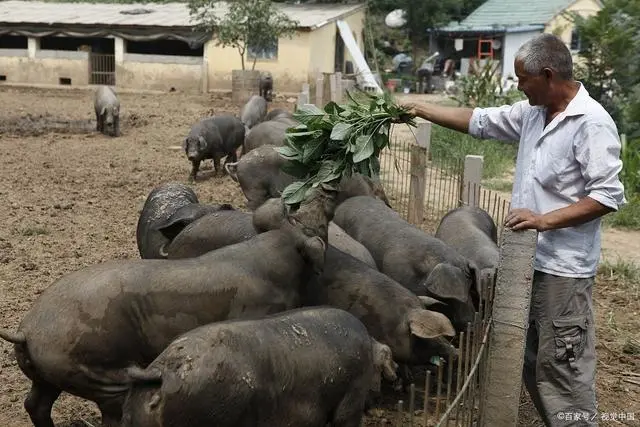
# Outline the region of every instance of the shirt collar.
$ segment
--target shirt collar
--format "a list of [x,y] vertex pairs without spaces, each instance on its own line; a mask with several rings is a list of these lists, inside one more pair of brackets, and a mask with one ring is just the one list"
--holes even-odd
[[580,86],[578,91],[574,97],[569,103],[566,108],[564,112],[564,116],[575,116],[582,115],[586,114],[588,102],[587,101],[590,96],[588,92],[582,83],[582,82],[577,81]]

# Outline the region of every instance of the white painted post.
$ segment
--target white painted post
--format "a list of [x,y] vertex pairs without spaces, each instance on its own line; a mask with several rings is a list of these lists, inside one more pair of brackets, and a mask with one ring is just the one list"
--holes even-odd
[[324,90],[324,74],[318,71],[316,77],[316,84],[315,105],[319,108],[323,108],[324,104],[323,96]]
[[342,103],[343,101],[343,94],[342,77],[342,73],[337,71],[334,75],[336,90],[336,97],[335,102],[338,103]]
[[483,156],[477,155],[467,155],[465,158],[464,170],[463,175],[462,202],[466,203],[470,206],[478,206],[480,198],[480,185],[482,177],[483,165]]
[[201,89],[203,93],[208,93],[209,85],[209,64],[208,55],[209,41],[206,41],[203,47],[203,58],[201,72]]
[[336,75],[337,74],[333,73],[329,75],[329,79],[330,97],[330,101],[337,102],[337,94],[336,79]]
[[[123,38],[119,37],[115,37],[114,40],[114,48],[115,64],[118,65],[122,65],[124,61],[125,45],[126,41]],[[206,49],[205,47],[205,51],[206,53]]]
[[40,38],[30,37],[28,39],[28,57],[32,59],[36,57],[37,52],[40,48]]
[[304,105],[309,103],[309,94],[304,92],[301,92],[298,97],[297,104],[297,106],[298,108]]
[[534,230],[516,231],[506,228],[501,232],[500,253],[492,313],[493,320],[489,334],[486,372],[483,376],[486,380],[482,385],[480,427],[491,427],[495,426],[514,427],[518,424],[518,413],[522,382],[522,371],[526,339],[529,323],[529,312],[534,268],[533,267],[538,233]]

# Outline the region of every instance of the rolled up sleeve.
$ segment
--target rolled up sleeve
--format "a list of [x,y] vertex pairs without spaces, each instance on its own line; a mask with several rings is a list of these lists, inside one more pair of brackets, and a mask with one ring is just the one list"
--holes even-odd
[[522,101],[511,105],[506,105],[498,107],[478,108],[474,109],[469,125],[469,134],[480,139],[494,139],[504,141],[512,141],[516,142],[520,140],[523,120],[524,108],[523,102],[528,101]]
[[579,139],[574,147],[576,159],[580,164],[582,174],[586,181],[585,189],[587,196],[616,211],[626,203],[623,185],[619,178],[623,165],[620,158],[621,144],[614,125],[597,123],[588,123],[583,128]]

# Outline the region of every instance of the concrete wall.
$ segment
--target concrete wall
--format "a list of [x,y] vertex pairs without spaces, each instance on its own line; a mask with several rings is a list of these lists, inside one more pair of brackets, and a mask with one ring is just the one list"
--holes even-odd
[[503,51],[502,64],[502,77],[506,78],[510,76],[515,77],[514,63],[515,55],[520,46],[537,35],[541,33],[541,31],[528,31],[530,32],[508,33],[504,35],[502,50]]
[[36,52],[35,58],[29,58],[27,54],[20,54],[20,56],[5,56],[4,51],[0,53],[0,75],[6,75],[6,82],[23,83],[50,84],[57,85],[60,78],[70,78],[72,86],[87,85],[89,80],[88,57],[87,52],[63,51],[49,51],[45,50]]
[[[336,37],[340,37],[336,22],[332,22],[310,33],[310,43],[309,50],[313,53],[310,59],[309,70],[312,80],[316,72],[333,73],[335,69],[335,51]],[[362,37],[362,32],[364,28],[365,12],[363,9],[350,15],[343,19],[350,27],[361,51],[365,50]],[[345,45],[345,61],[352,61],[355,68],[355,62]]]
[[[298,91],[301,85],[307,78],[310,53],[309,46],[309,32],[299,31],[290,38],[285,37],[279,39],[277,60],[256,60],[255,70],[268,71],[272,73],[274,80],[274,91]],[[241,58],[236,48],[217,46],[214,40],[205,47],[205,54],[208,59],[209,89],[222,89],[231,90],[231,71],[235,69],[241,69]],[[245,69],[252,70],[253,60],[248,59],[245,52]]]
[[[569,47],[571,40],[571,33],[574,26],[570,20],[562,13],[555,16],[545,27],[545,33],[552,33],[560,37]],[[596,0],[577,0],[564,11],[571,13],[576,13],[584,17],[595,15],[601,10],[601,7]]]
[[168,91],[172,88],[178,91],[189,92],[200,92],[202,87],[202,57],[195,57],[164,55],[149,55],[124,53],[122,62],[116,64],[116,86],[126,88],[148,90],[164,90]]
[[[299,92],[302,84],[310,81],[317,71],[330,73],[334,71],[335,44],[337,33],[337,27],[335,22],[331,22],[313,31],[297,31],[292,38],[280,38],[278,44],[278,57],[274,60],[256,60],[255,70],[267,71],[271,72],[274,78],[274,90],[282,92]],[[241,69],[241,60],[237,49],[217,46],[215,40],[206,45],[205,54],[208,65],[208,89],[231,89],[231,69]],[[360,10],[342,19],[348,23],[361,49],[363,48],[362,31],[364,27],[365,11]],[[245,69],[251,69],[253,64],[251,59],[245,58]],[[352,60],[351,56],[345,46],[345,60]]]

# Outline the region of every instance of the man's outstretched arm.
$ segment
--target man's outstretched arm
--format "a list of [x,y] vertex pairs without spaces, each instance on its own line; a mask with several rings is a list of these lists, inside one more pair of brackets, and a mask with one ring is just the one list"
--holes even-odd
[[424,103],[405,103],[404,106],[410,109],[410,114],[414,115],[444,127],[465,133],[469,133],[469,125],[473,112],[473,108],[455,107],[449,107]]

